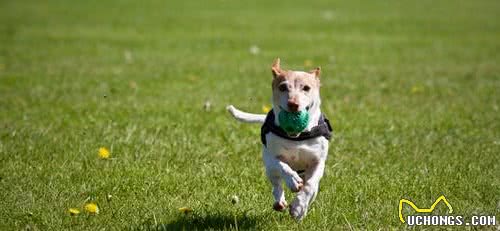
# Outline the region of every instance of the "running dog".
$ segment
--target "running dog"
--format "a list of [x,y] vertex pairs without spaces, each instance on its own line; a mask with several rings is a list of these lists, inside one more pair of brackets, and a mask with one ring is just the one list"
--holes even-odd
[[[230,105],[226,108],[235,118],[243,122],[263,124],[261,128],[261,138],[263,145],[263,160],[268,178],[272,186],[272,192],[274,199],[273,209],[277,211],[283,211],[288,207],[281,181],[284,180],[290,190],[297,193],[295,198],[291,204],[289,210],[291,216],[299,222],[306,216],[310,204],[314,201],[319,189],[319,183],[323,175],[328,152],[329,142],[331,137],[332,129],[328,120],[320,111],[320,67],[309,72],[286,70],[280,69],[280,58],[276,58],[271,68],[273,76],[272,85],[272,97],[273,109],[267,114],[254,114],[241,111]],[[280,125],[279,116],[283,109],[287,113],[307,112],[309,117],[306,128],[297,133],[286,132]]]

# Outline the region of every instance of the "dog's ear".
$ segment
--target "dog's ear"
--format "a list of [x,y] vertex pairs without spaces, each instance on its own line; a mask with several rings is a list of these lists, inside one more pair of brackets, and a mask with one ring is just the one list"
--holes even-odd
[[280,58],[276,58],[273,63],[272,68],[272,72],[274,77],[277,77],[281,75],[282,73],[282,71],[280,67]]
[[322,68],[319,67],[315,68],[316,69],[310,71],[309,73],[314,75],[316,77],[320,77],[321,69]]

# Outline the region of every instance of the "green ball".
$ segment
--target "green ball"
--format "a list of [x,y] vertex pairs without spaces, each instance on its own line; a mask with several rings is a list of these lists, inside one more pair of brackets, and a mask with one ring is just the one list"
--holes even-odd
[[283,110],[281,110],[278,116],[279,124],[280,122],[280,127],[286,132],[292,134],[297,134],[301,132],[307,127],[309,120],[309,113],[305,110],[297,112],[290,112]]

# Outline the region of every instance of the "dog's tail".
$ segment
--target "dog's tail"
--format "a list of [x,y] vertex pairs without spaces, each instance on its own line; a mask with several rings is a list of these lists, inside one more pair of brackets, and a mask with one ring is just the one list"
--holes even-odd
[[262,124],[265,122],[266,116],[265,114],[254,114],[241,111],[237,109],[232,105],[230,105],[225,108],[232,114],[232,116],[235,118],[240,121],[250,123],[258,123]]

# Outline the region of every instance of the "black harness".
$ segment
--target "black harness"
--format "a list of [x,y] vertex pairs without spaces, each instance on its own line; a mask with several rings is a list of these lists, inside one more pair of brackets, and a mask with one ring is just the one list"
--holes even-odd
[[328,141],[331,138],[333,129],[330,124],[328,119],[321,113],[317,126],[313,127],[310,131],[303,132],[299,134],[299,136],[294,137],[289,135],[281,128],[274,123],[275,117],[273,110],[268,112],[265,121],[261,128],[261,140],[264,145],[267,145],[266,138],[266,134],[270,132],[280,137],[290,140],[297,141],[301,141],[322,136],[324,136]]

